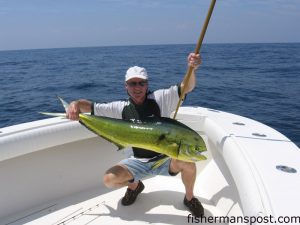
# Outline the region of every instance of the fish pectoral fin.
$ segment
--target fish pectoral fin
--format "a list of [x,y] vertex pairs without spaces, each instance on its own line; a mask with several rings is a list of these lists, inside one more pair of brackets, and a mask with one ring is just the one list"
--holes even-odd
[[201,160],[207,160],[207,157],[205,156],[203,156]]
[[158,160],[152,165],[151,169],[157,169],[158,168],[170,158],[167,156],[164,157]]
[[207,157],[203,155],[202,154],[200,160],[207,160]]
[[181,139],[178,145],[177,154],[177,159],[180,153],[180,150],[182,143]]
[[112,143],[118,147],[117,151],[119,151],[126,148],[127,147],[129,146],[124,146],[116,143]]
[[160,135],[157,140],[156,144],[159,145],[162,143],[160,142],[164,142],[170,133],[171,132],[167,132],[160,134]]

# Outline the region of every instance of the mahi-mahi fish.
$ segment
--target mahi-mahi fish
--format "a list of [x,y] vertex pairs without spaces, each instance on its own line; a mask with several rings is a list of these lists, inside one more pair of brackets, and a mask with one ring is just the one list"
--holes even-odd
[[[128,147],[133,147],[145,149],[160,153],[172,158],[189,162],[194,162],[207,159],[202,153],[202,152],[206,151],[206,146],[204,141],[198,133],[184,124],[174,119],[164,117],[158,118],[151,118],[142,121],[136,120],[124,120],[107,117],[90,115],[81,113],[79,115],[79,122],[93,132],[105,139],[113,143],[121,149]],[[40,112],[43,114],[51,116],[57,116],[66,117],[66,113],[54,113]],[[67,112],[68,104],[61,98],[59,98]],[[158,164],[161,164],[167,159],[165,158]]]

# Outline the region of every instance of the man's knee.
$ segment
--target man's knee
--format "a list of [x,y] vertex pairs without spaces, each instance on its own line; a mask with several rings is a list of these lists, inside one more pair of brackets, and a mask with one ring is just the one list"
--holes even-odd
[[184,169],[185,169],[189,172],[192,173],[196,172],[196,166],[194,162],[185,162],[184,167],[183,165]]
[[103,176],[103,182],[105,186],[109,188],[113,188],[115,185],[115,179],[113,174],[107,173]]
[[171,167],[171,171],[173,170],[175,172],[184,172],[182,171],[191,172],[195,172],[196,170],[196,166],[194,162],[189,162],[173,159],[172,158]]
[[131,179],[131,175],[127,169],[120,165],[117,165],[107,170],[103,177],[103,182],[106,187],[111,188],[118,187],[124,183]]

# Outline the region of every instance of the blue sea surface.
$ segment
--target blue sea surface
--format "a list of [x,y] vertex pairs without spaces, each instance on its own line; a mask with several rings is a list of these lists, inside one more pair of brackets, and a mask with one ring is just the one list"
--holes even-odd
[[[168,87],[181,81],[186,71],[186,56],[194,50],[195,45],[150,45],[146,46],[126,46],[30,50],[8,51],[0,51],[0,127],[3,127],[46,118],[36,112],[40,111],[61,112],[64,110],[55,96],[62,96],[68,101],[84,98],[100,102],[106,102],[127,98],[127,94],[124,88],[124,75],[128,67],[135,65],[146,67],[150,78],[150,89],[154,89]],[[183,105],[201,106],[234,113],[260,121],[278,130],[300,146],[300,43],[290,43],[286,44],[204,44],[201,50],[203,62],[197,73],[197,87],[187,98]]]

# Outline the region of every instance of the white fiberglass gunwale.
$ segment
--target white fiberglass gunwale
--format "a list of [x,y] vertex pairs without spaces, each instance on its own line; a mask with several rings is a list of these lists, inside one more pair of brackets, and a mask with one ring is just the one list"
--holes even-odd
[[[116,151],[117,147],[89,131],[77,122],[59,118],[52,118],[4,128],[0,128],[0,174],[1,184],[0,201],[7,204],[0,204],[0,224],[75,224],[97,224],[101,223],[132,224],[152,223],[157,224],[187,224],[187,212],[182,203],[184,189],[179,177],[156,177],[145,180],[146,188],[134,205],[127,208],[120,205],[119,200],[125,192],[124,188],[116,190],[107,189],[102,183],[101,178],[106,169],[125,157],[121,151]],[[300,187],[299,171],[300,159],[300,153],[299,148],[281,133],[261,123],[244,117],[206,108],[196,107],[181,107],[178,114],[177,119],[201,134],[206,142],[208,149],[207,154],[209,160],[197,162],[197,181],[195,185],[195,193],[204,204],[206,215],[259,216],[269,215],[278,216],[297,216],[297,204],[300,197],[298,191]],[[281,166],[294,169],[288,173],[278,170]]]

